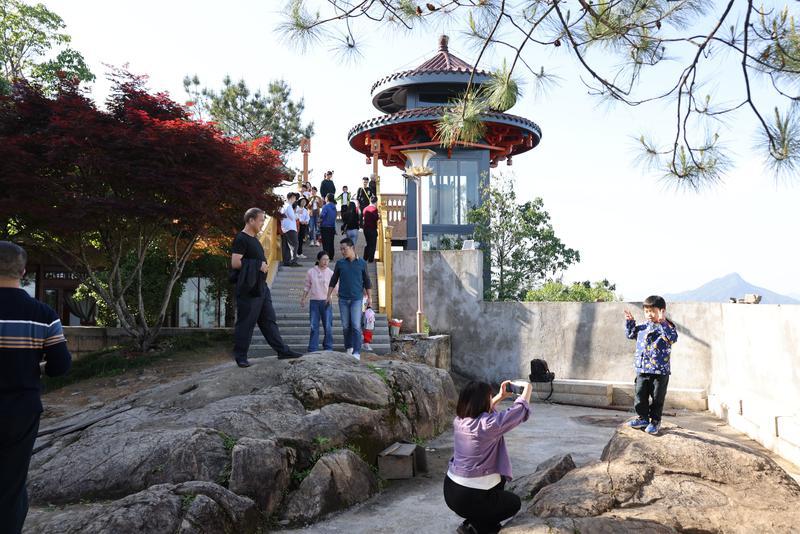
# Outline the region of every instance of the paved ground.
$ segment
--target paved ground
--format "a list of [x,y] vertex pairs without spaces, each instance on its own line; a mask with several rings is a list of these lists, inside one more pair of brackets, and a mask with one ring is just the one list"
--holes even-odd
[[[442,494],[442,482],[452,450],[452,432],[448,432],[427,444],[429,473],[411,480],[394,481],[380,494],[364,503],[307,528],[282,531],[300,534],[321,533],[372,533],[376,534],[405,533],[446,533],[455,531],[461,520],[445,506]],[[549,404],[534,404],[532,418],[506,436],[514,474],[518,476],[532,472],[537,464],[556,454],[572,453],[574,461],[579,466],[598,459],[616,426],[631,416],[625,412]],[[664,419],[690,429],[720,434],[768,453],[800,483],[800,468],[777,458],[755,442],[708,414],[684,412]]]

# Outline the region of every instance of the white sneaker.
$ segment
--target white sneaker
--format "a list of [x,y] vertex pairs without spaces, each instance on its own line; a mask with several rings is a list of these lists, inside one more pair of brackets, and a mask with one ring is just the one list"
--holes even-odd
[[358,361],[360,361],[360,354],[358,353],[354,353],[352,354],[354,358]]
[[305,259],[308,257],[303,254],[298,254],[298,257],[301,258]]
[[347,350],[346,348],[346,352],[348,355],[352,355],[353,354],[353,350],[352,348],[348,348]]
[[370,352],[372,351],[371,345],[367,343],[362,345],[362,350],[364,350]]

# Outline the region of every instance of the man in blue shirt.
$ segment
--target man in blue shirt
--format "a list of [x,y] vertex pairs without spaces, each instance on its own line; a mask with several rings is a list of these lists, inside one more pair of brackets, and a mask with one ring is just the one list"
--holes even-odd
[[34,443],[37,436],[42,405],[40,397],[40,375],[53,376],[65,374],[71,366],[71,358],[58,316],[53,309],[29,296],[19,283],[25,272],[27,255],[22,247],[7,241],[0,241],[0,361],[2,365],[0,382],[0,533],[21,533],[28,509],[26,478]]
[[362,335],[361,326],[363,301],[369,306],[370,302],[369,290],[371,285],[367,269],[367,263],[356,256],[354,244],[350,237],[340,240],[340,250],[344,258],[337,261],[335,266],[334,273],[329,283],[327,298],[327,304],[330,305],[332,293],[338,282],[338,297],[346,350],[348,354],[352,354],[356,360],[360,360],[360,350],[362,343]]
[[326,196],[326,203],[321,210],[320,219],[320,227],[322,239],[322,248],[328,255],[331,262],[334,258],[334,242],[336,230],[336,219],[337,213],[334,195],[331,193]]

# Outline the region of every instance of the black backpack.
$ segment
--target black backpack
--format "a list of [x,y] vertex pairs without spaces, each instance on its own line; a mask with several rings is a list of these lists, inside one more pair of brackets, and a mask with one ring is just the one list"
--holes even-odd
[[541,359],[533,359],[530,363],[531,371],[529,378],[530,382],[535,383],[550,383],[550,392],[544,400],[546,401],[550,399],[553,393],[553,382],[555,375],[554,373],[550,371],[546,361]]

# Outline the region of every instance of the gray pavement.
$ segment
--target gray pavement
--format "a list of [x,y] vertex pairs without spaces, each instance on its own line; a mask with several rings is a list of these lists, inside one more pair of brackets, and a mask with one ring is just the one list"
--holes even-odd
[[[413,479],[390,482],[382,492],[366,502],[305,528],[281,531],[288,533],[346,533],[350,534],[363,533],[383,534],[402,533],[454,533],[462,520],[445,506],[442,491],[442,483],[452,451],[452,430],[427,443],[429,472]],[[579,466],[599,459],[603,448],[613,434],[615,427],[633,415],[619,411],[561,405],[535,403],[530,419],[505,436],[515,477],[531,473],[539,463],[557,454],[571,453],[575,462]],[[665,416],[665,420],[690,429],[715,433],[735,440],[766,453],[774,459],[796,479],[800,482],[800,468],[776,457],[757,443],[731,428],[708,413],[678,412],[674,418]]]

